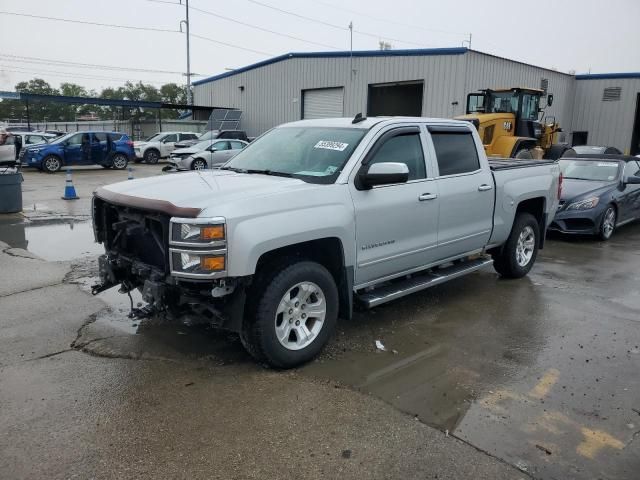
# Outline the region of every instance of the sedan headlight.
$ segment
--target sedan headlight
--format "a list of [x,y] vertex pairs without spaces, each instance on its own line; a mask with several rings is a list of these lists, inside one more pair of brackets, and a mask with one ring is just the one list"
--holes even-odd
[[589,197],[589,198],[576,202],[570,204],[567,208],[567,210],[586,210],[591,209],[597,206],[599,202],[599,197]]

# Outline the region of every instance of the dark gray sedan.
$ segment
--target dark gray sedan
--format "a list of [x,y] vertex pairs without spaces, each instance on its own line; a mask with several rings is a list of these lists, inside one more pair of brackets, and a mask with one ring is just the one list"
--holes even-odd
[[559,206],[554,219],[549,229],[565,233],[598,235],[602,240],[608,240],[612,235],[616,227],[640,218],[640,162],[638,158],[621,155],[583,155],[576,158],[561,158],[559,163],[563,176],[562,192]]

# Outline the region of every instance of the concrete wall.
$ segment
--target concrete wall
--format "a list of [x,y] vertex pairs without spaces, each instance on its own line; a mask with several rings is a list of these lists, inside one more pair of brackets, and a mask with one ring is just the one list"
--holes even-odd
[[[572,109],[574,77],[556,72],[472,51],[458,50],[452,54],[417,54],[378,56],[330,57],[290,58],[194,86],[195,103],[203,105],[223,105],[244,110],[241,126],[253,137],[276,125],[300,119],[302,91],[306,89],[333,87],[344,87],[344,116],[367,112],[368,84],[422,80],[424,84],[422,115],[447,118],[464,113],[467,93],[483,88],[510,86],[525,86],[539,88],[542,78],[549,79],[549,92],[554,93],[555,103],[548,113],[555,116],[566,126],[570,123]],[[355,73],[350,76],[351,62]]]
[[[614,146],[626,153],[630,151],[638,93],[640,93],[640,75],[636,78],[601,78],[597,75],[580,77],[575,92],[575,103],[572,126],[572,131],[588,131],[588,144]],[[603,90],[609,87],[621,87],[621,97],[619,101],[603,101]]]

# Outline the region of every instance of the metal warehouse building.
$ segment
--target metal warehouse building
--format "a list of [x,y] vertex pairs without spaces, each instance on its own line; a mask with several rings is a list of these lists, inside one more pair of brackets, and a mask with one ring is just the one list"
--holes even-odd
[[243,111],[242,126],[251,137],[279,124],[304,118],[352,116],[360,112],[368,115],[398,115],[450,117],[465,113],[466,94],[485,88],[523,86],[543,89],[554,94],[554,103],[545,113],[556,117],[564,129],[566,141],[578,144],[593,143],[615,146],[624,151],[638,151],[640,74],[581,75],[575,76],[463,48],[440,49],[290,53],[202,80],[194,83],[195,104],[236,108]]

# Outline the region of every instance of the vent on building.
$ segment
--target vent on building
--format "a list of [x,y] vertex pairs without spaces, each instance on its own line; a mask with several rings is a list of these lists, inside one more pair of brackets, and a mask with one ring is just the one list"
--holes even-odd
[[603,94],[602,101],[619,101],[621,96],[621,87],[609,87],[604,89]]
[[549,80],[545,78],[542,78],[541,81],[540,87],[543,91],[544,92],[543,95],[545,97],[547,96],[548,90]]

